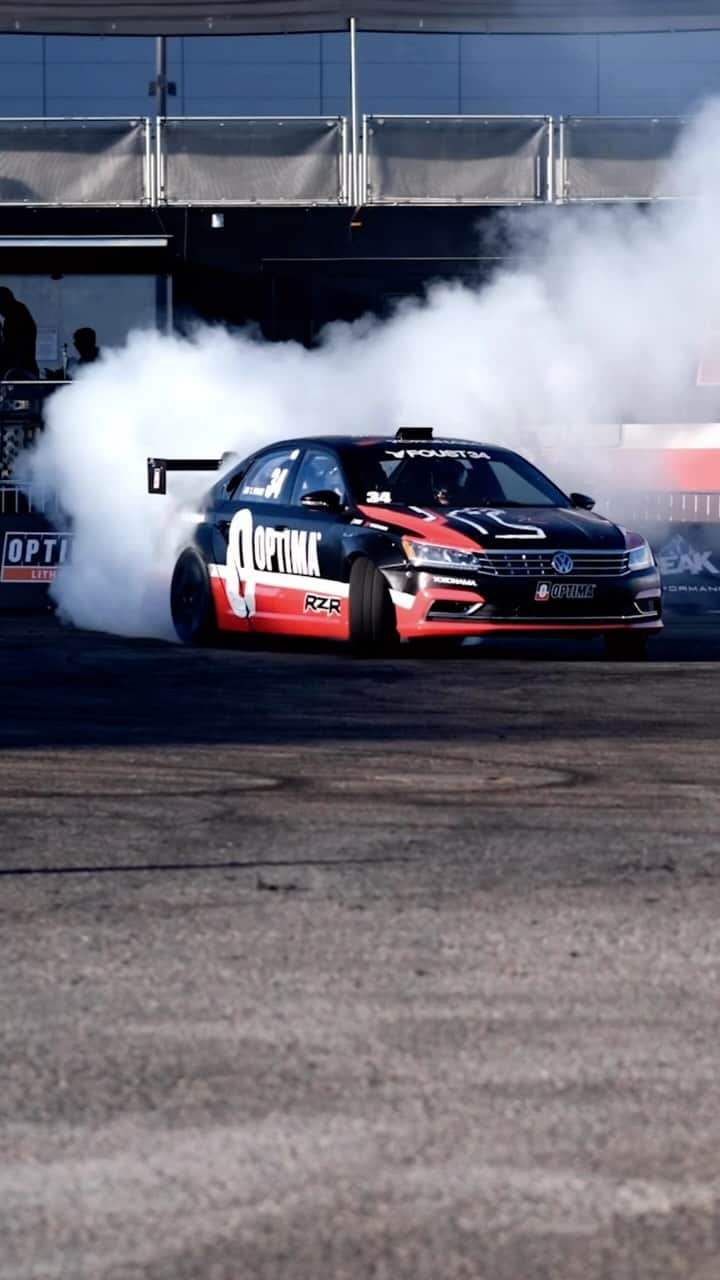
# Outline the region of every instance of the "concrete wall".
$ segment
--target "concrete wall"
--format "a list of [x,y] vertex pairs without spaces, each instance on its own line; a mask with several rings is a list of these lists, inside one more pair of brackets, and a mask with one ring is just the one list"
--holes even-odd
[[[522,36],[361,34],[358,40],[361,110],[372,112],[447,112],[654,115],[686,113],[706,95],[720,92],[720,30],[716,32],[602,36]],[[170,110],[180,114],[339,114],[347,112],[348,62],[346,36],[334,34],[244,38],[198,37],[174,38],[169,41],[170,73],[179,88]],[[153,101],[146,90],[154,72],[154,42],[149,38],[0,36],[0,115],[152,115]]]

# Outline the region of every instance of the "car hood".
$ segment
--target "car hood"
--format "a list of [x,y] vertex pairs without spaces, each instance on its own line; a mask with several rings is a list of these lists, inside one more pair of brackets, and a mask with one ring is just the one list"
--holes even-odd
[[420,536],[428,541],[453,545],[511,550],[520,548],[589,549],[623,549],[626,545],[624,533],[610,521],[594,513],[575,508],[523,507],[474,508],[445,510],[435,508],[363,507],[362,511],[374,521],[389,525],[410,536]]

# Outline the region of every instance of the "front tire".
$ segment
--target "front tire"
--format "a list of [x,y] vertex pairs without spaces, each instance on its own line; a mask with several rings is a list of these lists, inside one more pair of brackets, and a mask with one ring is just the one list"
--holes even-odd
[[179,557],[172,577],[170,599],[172,617],[176,632],[182,643],[193,646],[209,645],[218,638],[217,622],[207,566],[199,554],[194,549],[187,549]]
[[399,640],[396,623],[396,616],[388,585],[383,575],[370,560],[360,556],[352,564],[349,587],[350,644],[357,654],[367,656],[377,656],[390,654],[396,649]]
[[648,638],[646,634],[639,632],[619,632],[607,632],[604,636],[606,657],[613,661],[642,661],[646,659]]

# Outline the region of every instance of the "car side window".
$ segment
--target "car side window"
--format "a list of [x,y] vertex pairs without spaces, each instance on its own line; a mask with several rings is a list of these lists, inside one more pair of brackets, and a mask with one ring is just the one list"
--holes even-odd
[[248,469],[247,464],[245,464],[239,469],[232,473],[223,480],[218,486],[219,497],[234,497],[237,491],[242,484]]
[[294,492],[294,502],[298,504],[304,494],[324,490],[335,491],[342,501],[346,500],[347,488],[339,460],[336,455],[326,450],[308,448],[301,463]]
[[291,479],[298,453],[296,449],[291,450],[283,449],[264,454],[252,464],[236,489],[234,495],[236,499],[270,501],[288,503],[290,498]]

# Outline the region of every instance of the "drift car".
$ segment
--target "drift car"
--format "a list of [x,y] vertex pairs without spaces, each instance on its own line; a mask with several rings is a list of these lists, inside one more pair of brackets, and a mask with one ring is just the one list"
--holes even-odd
[[[312,437],[268,446],[242,461],[221,460],[226,469],[208,493],[192,541],[179,555],[171,583],[171,612],[179,639],[190,644],[210,643],[219,631],[325,637],[348,642],[366,654],[387,652],[401,639],[480,636],[490,633],[602,633],[609,656],[642,657],[648,637],[661,628],[661,584],[647,540],[592,512],[593,500],[579,493],[567,495],[517,452],[472,441],[433,438],[431,430],[399,431],[394,438]],[[149,492],[165,493],[167,471],[219,467],[219,461],[148,459]]]

